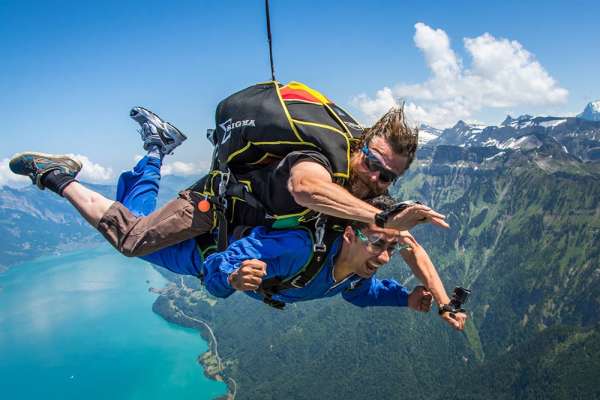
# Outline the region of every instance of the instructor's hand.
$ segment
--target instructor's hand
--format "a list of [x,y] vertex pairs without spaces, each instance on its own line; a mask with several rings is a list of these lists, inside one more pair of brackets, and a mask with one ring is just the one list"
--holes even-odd
[[401,212],[393,216],[386,225],[387,227],[404,231],[412,229],[415,226],[420,223],[431,223],[440,227],[449,228],[449,226],[445,220],[445,216],[424,205],[416,204],[406,208],[406,209]]
[[240,267],[229,275],[228,280],[229,283],[234,289],[242,291],[249,291],[256,290],[262,282],[262,278],[266,275],[266,263],[260,260],[254,259],[249,260],[245,260],[241,263]]
[[430,311],[432,302],[432,294],[423,286],[416,286],[413,290],[408,297],[408,305],[411,309],[422,312],[426,312]]

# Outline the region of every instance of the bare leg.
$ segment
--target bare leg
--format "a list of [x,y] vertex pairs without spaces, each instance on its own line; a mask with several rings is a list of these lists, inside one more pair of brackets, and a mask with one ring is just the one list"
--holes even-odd
[[84,186],[80,183],[76,181],[69,184],[63,191],[63,195],[79,212],[94,228],[98,228],[98,224],[102,217],[114,202],[114,200],[108,199],[102,195]]

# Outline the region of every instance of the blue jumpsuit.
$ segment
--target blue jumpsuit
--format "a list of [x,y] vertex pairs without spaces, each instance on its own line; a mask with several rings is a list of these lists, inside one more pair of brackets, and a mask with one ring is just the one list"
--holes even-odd
[[[302,269],[310,257],[313,245],[307,232],[303,230],[272,230],[261,226],[253,229],[249,235],[232,243],[224,252],[212,254],[203,260],[194,240],[188,240],[142,257],[145,260],[179,274],[197,276],[204,275],[204,283],[207,290],[216,297],[227,297],[236,291],[227,283],[227,278],[244,260],[259,259],[267,263],[267,275],[263,278],[279,277],[284,278],[293,276]],[[354,274],[339,282],[335,282],[333,275],[334,262],[341,248],[341,236],[336,239],[329,250],[321,270],[306,287],[299,289],[287,289],[272,298],[289,304],[290,303],[334,296],[341,293],[344,299],[358,306],[407,306],[408,291],[396,281],[388,279],[380,280],[373,277],[365,279]],[[117,200],[137,215],[149,215],[155,208],[159,188],[161,160],[146,156],[131,171],[127,171],[120,175],[117,190]],[[260,295],[249,290],[246,294],[257,299],[261,299]]]

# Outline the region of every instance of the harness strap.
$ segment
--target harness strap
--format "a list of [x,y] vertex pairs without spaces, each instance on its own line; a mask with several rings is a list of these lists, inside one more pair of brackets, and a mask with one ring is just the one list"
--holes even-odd
[[304,288],[316,277],[325,265],[325,255],[341,232],[334,230],[332,226],[323,222],[324,217],[319,217],[316,224],[317,230],[317,236],[319,236],[319,230],[322,229],[322,240],[318,240],[314,242],[311,258],[301,270],[290,278],[274,277],[263,281],[257,291],[263,298],[263,302],[277,309],[284,309],[285,303],[271,298],[284,290],[296,288]]

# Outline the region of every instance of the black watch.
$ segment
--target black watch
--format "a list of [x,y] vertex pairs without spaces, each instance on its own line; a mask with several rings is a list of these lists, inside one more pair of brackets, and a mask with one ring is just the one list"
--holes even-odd
[[441,307],[439,307],[438,312],[439,315],[441,315],[445,313],[446,312],[454,313],[456,311],[453,306],[449,304],[445,304]]
[[411,200],[397,203],[393,206],[385,211],[380,212],[376,214],[374,219],[375,225],[381,228],[385,228],[385,224],[386,224],[390,216],[392,216],[401,212],[406,208],[416,204],[423,204],[417,201],[412,201]]
[[389,217],[389,213],[384,211],[383,211],[376,214],[374,219],[375,221],[375,225],[381,228],[384,228],[387,221]]

